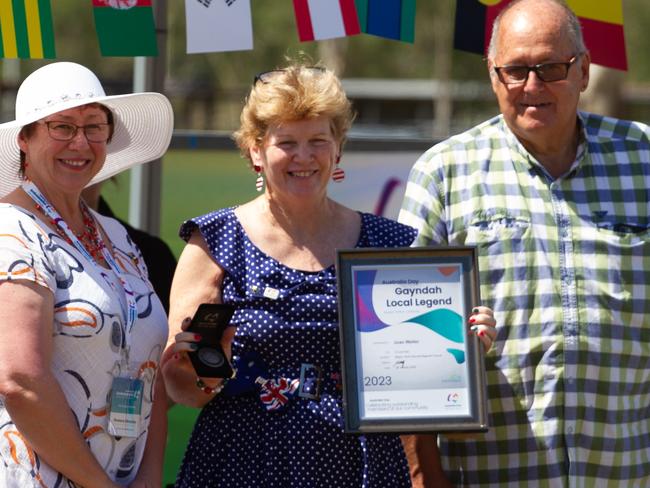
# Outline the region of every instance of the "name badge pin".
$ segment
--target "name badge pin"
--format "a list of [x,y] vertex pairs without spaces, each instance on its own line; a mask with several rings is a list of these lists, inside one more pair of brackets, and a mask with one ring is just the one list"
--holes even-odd
[[275,300],[279,297],[279,290],[270,287],[266,287],[263,292],[263,296],[270,299]]

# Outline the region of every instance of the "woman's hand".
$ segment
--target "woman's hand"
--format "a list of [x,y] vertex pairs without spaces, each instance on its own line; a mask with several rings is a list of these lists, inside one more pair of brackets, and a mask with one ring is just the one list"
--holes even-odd
[[[171,360],[175,361],[184,362],[181,367],[194,369],[187,353],[192,352],[197,350],[198,344],[202,339],[201,335],[187,330],[191,323],[191,317],[186,317],[181,324],[181,331],[174,336],[175,341],[171,348],[174,354]],[[220,343],[226,357],[230,362],[232,355],[232,344],[235,334],[235,327],[227,327],[222,336]],[[213,388],[217,387],[223,383],[223,379],[219,378],[200,377],[201,381],[209,388]]]
[[493,312],[490,308],[483,306],[477,306],[472,309],[472,313],[467,321],[470,323],[470,333],[475,333],[482,343],[486,352],[489,351],[496,337],[496,321]]

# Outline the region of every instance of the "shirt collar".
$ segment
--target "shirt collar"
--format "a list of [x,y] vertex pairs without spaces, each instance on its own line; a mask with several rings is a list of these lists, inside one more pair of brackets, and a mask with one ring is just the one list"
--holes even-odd
[[[507,125],[502,114],[500,120],[501,129],[505,136],[507,147],[509,147],[513,156],[513,163],[520,169],[527,171],[534,168],[542,172],[552,179],[542,164],[531,154],[527,150]],[[576,153],[576,157],[568,171],[557,179],[569,178],[573,176],[589,161],[587,149],[587,136],[583,114],[579,111],[576,118],[579,125],[578,138],[578,145]]]

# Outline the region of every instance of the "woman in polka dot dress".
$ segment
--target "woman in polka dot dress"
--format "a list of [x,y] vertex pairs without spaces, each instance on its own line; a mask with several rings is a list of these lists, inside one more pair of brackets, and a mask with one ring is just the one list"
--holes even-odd
[[[386,219],[349,210],[326,196],[329,178],[339,178],[338,163],[344,139],[353,118],[351,106],[334,74],[326,69],[296,65],[258,75],[242,113],[240,130],[234,135],[243,155],[250,160],[265,188],[261,196],[243,205],[214,212],[184,222],[180,234],[187,241],[172,285],[170,319],[172,334],[163,371],[169,396],[176,402],[203,408],[192,435],[177,481],[178,487],[410,487],[411,483],[407,460],[398,435],[345,435],[343,429],[336,282],[334,263],[336,248],[410,246],[416,230]],[[198,378],[186,354],[200,338],[185,330],[199,303],[230,303],[237,309],[221,343],[227,354],[232,354],[236,377],[223,385],[220,379]],[[493,322],[489,309],[475,318],[487,332]]]

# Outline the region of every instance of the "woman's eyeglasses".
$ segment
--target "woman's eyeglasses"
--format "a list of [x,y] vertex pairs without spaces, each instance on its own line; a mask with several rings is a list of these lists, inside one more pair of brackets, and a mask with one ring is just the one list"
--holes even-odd
[[56,121],[38,121],[47,127],[49,136],[54,140],[63,141],[71,141],[76,135],[80,128],[86,137],[87,141],[97,143],[105,142],[110,138],[111,132],[111,125],[107,123],[98,123],[81,126],[66,122]]
[[505,84],[520,84],[525,83],[528,78],[530,72],[534,71],[539,79],[544,82],[553,82],[567,79],[570,67],[578,60],[581,54],[577,54],[567,62],[548,63],[538,64],[533,66],[517,65],[509,65],[497,67],[495,65],[494,69],[500,81]]
[[[253,85],[255,85],[259,82],[266,84],[270,82],[274,78],[288,71],[285,69],[277,69],[259,73],[255,75]],[[315,74],[321,74],[325,72],[327,68],[323,67],[313,66],[315,67],[306,67],[302,69],[312,72]]]

